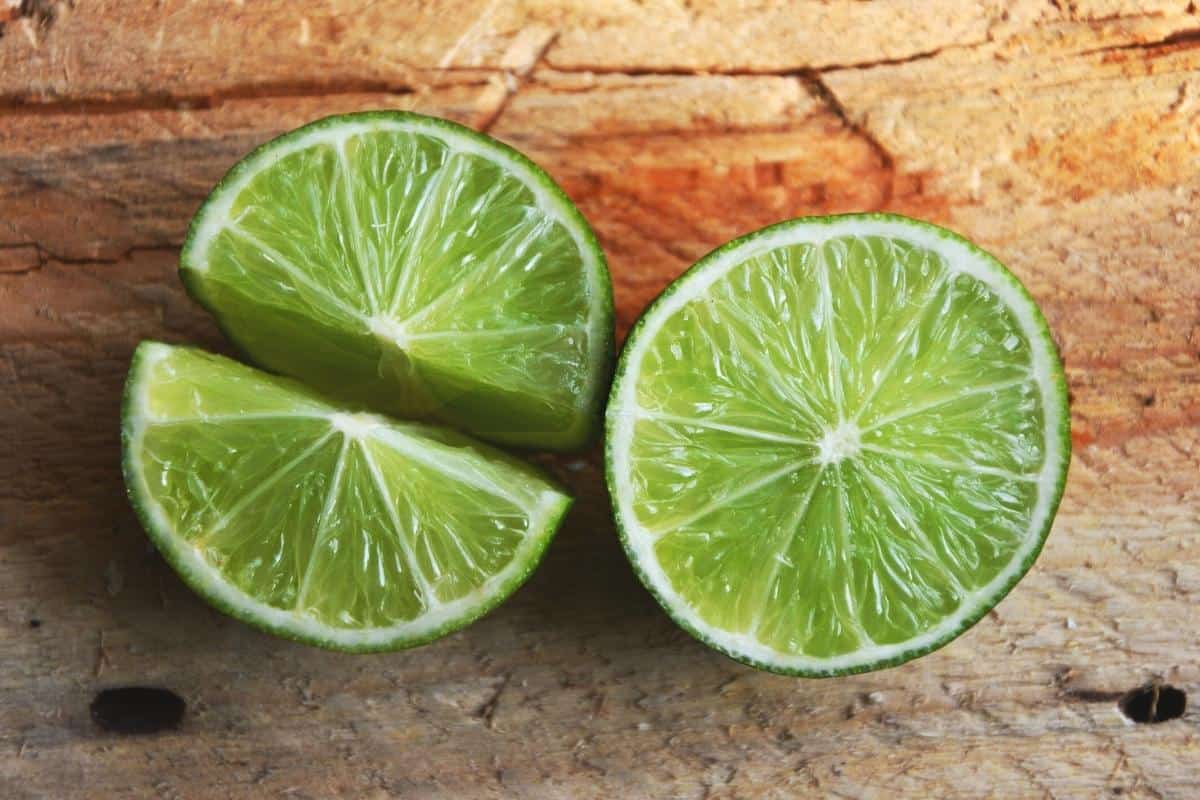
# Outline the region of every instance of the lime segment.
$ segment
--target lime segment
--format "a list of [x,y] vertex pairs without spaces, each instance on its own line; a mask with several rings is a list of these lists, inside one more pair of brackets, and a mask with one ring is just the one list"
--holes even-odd
[[570,500],[528,466],[453,432],[338,408],[298,384],[197,350],[144,342],[135,355],[127,387],[123,427],[125,475],[131,498],[155,544],[197,592],[234,616],[275,633],[322,646],[353,650],[393,649],[422,643],[466,624],[500,602],[532,572]]
[[890,215],[856,215],[782,223],[731,243],[706,257],[663,293],[632,331],[622,356],[608,411],[608,478],[622,539],[636,570],[673,617],[702,640],[736,658],[770,670],[803,675],[842,674],[899,663],[947,643],[986,613],[1028,569],[1042,546],[1061,495],[1070,451],[1065,381],[1045,320],[1019,282],[994,259],[961,238],[930,225]]
[[374,112],[327,118],[268,142],[232,169],[198,212],[181,256],[181,274],[193,295],[215,314],[226,331],[254,360],[347,401],[401,416],[439,419],[496,442],[569,450],[584,445],[595,431],[612,347],[612,298],[604,257],[588,225],[549,177],[525,158],[496,141],[449,122],[400,112]]

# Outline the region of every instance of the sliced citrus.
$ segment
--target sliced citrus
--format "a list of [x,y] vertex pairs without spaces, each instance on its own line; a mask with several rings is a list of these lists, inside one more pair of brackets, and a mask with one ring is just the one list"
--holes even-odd
[[1044,318],[1024,287],[999,262],[964,239],[934,226],[891,215],[854,215],[789,221],[746,236],[708,255],[665,291],[634,327],[620,360],[607,414],[607,475],[624,546],[641,578],[675,619],[700,639],[734,658],[774,671],[814,676],[858,672],[899,663],[942,646],[972,625],[1005,595],[1033,563],[1047,535],[1062,493],[1070,452],[1066,388],[1062,367]]
[[443,120],[399,112],[370,112],[325,118],[268,142],[234,166],[197,213],[181,255],[181,275],[192,294],[217,317],[225,331],[253,360],[338,397],[392,414],[439,419],[496,442],[561,450],[582,447],[596,431],[612,348],[612,298],[604,257],[589,226],[554,182],[528,159],[491,138]]
[[123,413],[124,472],[130,498],[152,540],[192,589],[229,614],[274,633],[321,646],[347,650],[388,650],[417,645],[462,627],[502,601],[532,573],[571,500],[526,465],[454,432],[339,408],[291,380],[272,376],[202,351],[150,342],[137,348],[128,380]]

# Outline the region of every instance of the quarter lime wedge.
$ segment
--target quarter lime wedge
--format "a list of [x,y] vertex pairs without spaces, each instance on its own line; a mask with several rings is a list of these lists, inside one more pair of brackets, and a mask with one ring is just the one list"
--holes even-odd
[[771,671],[810,676],[855,673],[900,663],[938,648],[972,626],[1013,587],[1039,554],[1061,498],[1070,454],[1066,383],[1046,322],[1030,295],[1000,263],[968,241],[935,226],[891,215],[855,215],[790,221],[740,238],[705,257],[661,295],[632,330],[619,363],[607,413],[607,474],[622,541],[638,574],[672,617],[695,636],[731,657]]
[[586,222],[552,180],[524,156],[492,139],[444,120],[399,112],[370,112],[326,118],[286,134],[255,150],[228,173],[196,215],[181,255],[181,274],[192,295],[215,315],[226,333],[256,362],[355,404],[405,417],[437,419],[494,442],[565,451],[585,445],[597,430],[612,352],[612,296],[603,254]]
[[123,412],[124,473],[131,500],[152,540],[189,585],[218,608],[246,622],[279,635],[325,647],[354,651],[389,650],[421,644],[462,627],[498,604],[532,573],[571,500],[527,465],[450,431],[339,408],[300,385],[198,350],[148,342],[137,349],[128,379]]

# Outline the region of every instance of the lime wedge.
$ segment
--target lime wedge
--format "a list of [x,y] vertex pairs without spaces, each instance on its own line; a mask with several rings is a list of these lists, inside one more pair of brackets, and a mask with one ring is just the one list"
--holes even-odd
[[282,636],[330,648],[359,651],[398,649],[423,643],[460,628],[497,605],[533,572],[570,500],[526,465],[455,433],[360,412],[342,411],[300,385],[197,350],[149,342],[137,348],[127,383],[123,414],[124,472],[130,498],[152,540],[186,582],[215,606],[248,623]]
[[510,147],[451,122],[402,112],[371,112],[326,118],[281,136],[254,151],[229,172],[197,213],[181,255],[181,276],[194,297],[215,315],[226,333],[255,361],[347,401],[399,416],[438,419],[495,442],[560,450],[579,448],[596,433],[612,350],[612,291],[602,251],[582,216],[546,174]]
[[1046,321],[1017,279],[992,257],[949,231],[902,217],[877,214],[794,220],[753,233],[710,253],[662,294],[633,329],[619,363],[607,415],[607,474],[622,540],[636,571],[673,618],[702,641],[738,660],[780,673],[819,676],[860,672],[904,662],[947,643],[975,623],[1013,587],[1039,553],[1061,498],[1070,454],[1066,383]]

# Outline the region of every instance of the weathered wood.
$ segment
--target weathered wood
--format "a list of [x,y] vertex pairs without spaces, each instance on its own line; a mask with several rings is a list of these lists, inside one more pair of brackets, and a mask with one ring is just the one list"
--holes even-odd
[[[562,2],[424,4],[33,2],[0,26],[0,421],[0,797],[448,796],[609,797],[1195,797],[1200,782],[1196,711],[1166,725],[1131,725],[1116,710],[1117,695],[1151,679],[1195,692],[1200,684],[1200,633],[1192,618],[1200,591],[1200,20],[1189,2],[835,2],[600,5]],[[1024,280],[1047,313],[1068,365],[1076,453],[1060,517],[1037,567],[987,619],[946,649],[897,670],[808,683],[752,672],[706,650],[670,623],[631,576],[610,524],[598,455],[546,462],[581,498],[543,567],[507,605],[464,632],[414,652],[368,657],[338,656],[271,639],[207,609],[153,553],[122,496],[116,424],[121,384],[133,345],[146,336],[227,348],[209,319],[186,298],[173,270],[188,218],[213,182],[254,144],[319,115],[370,107],[415,108],[490,130],[547,166],[593,222],[611,259],[622,334],[662,286],[710,247],[760,225],[801,214],[887,208],[944,222],[989,247]],[[180,731],[129,739],[98,731],[87,708],[98,688],[127,684],[169,686],[190,704]]]

